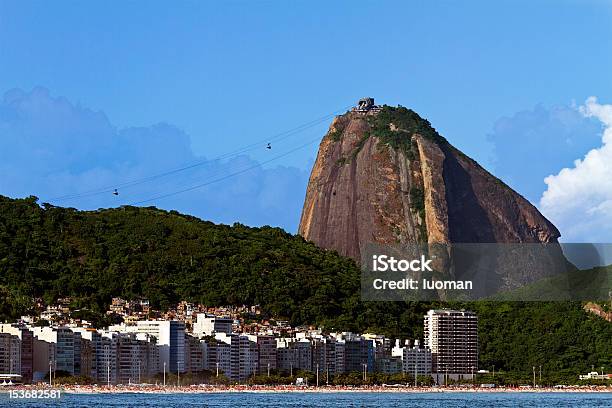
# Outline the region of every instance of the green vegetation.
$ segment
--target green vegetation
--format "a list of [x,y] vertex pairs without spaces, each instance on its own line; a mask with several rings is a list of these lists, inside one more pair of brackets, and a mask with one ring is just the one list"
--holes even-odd
[[[454,152],[473,163],[477,164],[475,161],[450,145],[446,139],[442,136],[432,127],[430,122],[419,115],[414,111],[403,106],[393,107],[384,105],[378,114],[366,118],[372,132],[365,132],[362,138],[356,146],[355,150],[351,153],[353,158],[358,154],[367,139],[372,135],[378,137],[383,143],[395,149],[401,150],[405,153],[408,160],[414,160],[416,156],[415,150],[416,146],[411,139],[414,134],[418,134],[427,139],[442,145],[448,146]],[[334,129],[330,131],[327,135],[331,140],[337,142],[342,138],[344,128],[338,124]]]
[[540,366],[547,375],[556,375],[558,380],[562,377],[575,383],[577,371],[583,374],[590,370],[591,365],[609,367],[612,362],[612,324],[583,311],[579,302],[476,302],[468,306],[479,315],[479,336],[481,357],[479,368],[509,371],[529,375],[533,366]]
[[148,298],[154,308],[166,309],[183,299],[208,305],[260,305],[267,316],[288,319],[293,324],[316,324],[328,329],[383,333],[391,337],[422,338],[423,315],[432,307],[466,308],[478,312],[480,323],[480,368],[519,372],[529,371],[533,365],[542,365],[544,370],[574,376],[588,371],[592,365],[612,367],[612,324],[583,311],[580,302],[484,302],[462,303],[418,302],[364,302],[360,300],[360,271],[353,261],[325,250],[277,228],[217,225],[177,213],[150,208],[126,207],[88,212],[37,204],[35,197],[13,200],[0,196],[0,319],[14,319],[33,310],[33,298],[40,297],[49,304],[61,297],[71,296],[73,307],[90,316],[103,315],[113,297],[119,296],[127,299]]
[[421,242],[427,242],[427,231],[425,223],[425,201],[424,192],[422,188],[412,187],[409,192],[410,196],[410,203],[413,210],[418,213],[421,221],[421,224],[419,230],[421,237]]
[[[73,385],[77,384],[80,385],[90,385],[95,383],[94,379],[85,375],[73,376],[67,372],[59,370],[54,373],[53,383],[55,386],[62,385]],[[49,380],[49,375],[48,372],[44,379],[46,384]]]
[[[371,122],[373,129],[373,134],[381,139],[382,142],[395,149],[399,149],[403,151],[408,155],[410,159],[414,157],[412,142],[411,138],[413,134],[418,134],[425,138],[440,144],[448,144],[445,138],[438,134],[438,132],[431,126],[430,122],[420,116],[412,110],[402,106],[392,107],[384,105],[380,113],[373,117]],[[392,124],[395,128],[395,130],[390,129]]]
[[[412,141],[412,135],[418,134],[425,138],[433,141],[437,143],[450,146],[445,138],[440,135],[431,125],[429,121],[421,117],[414,111],[403,106],[393,107],[384,105],[379,113],[374,116],[366,118],[372,130],[371,132],[365,132],[362,138],[356,146],[355,150],[351,152],[353,159],[358,154],[367,139],[372,135],[378,137],[383,143],[395,149],[401,150],[405,153],[408,160],[413,160],[416,156],[414,149],[416,149]],[[340,141],[344,129],[337,128],[327,134],[334,141]]]
[[[608,298],[612,280],[612,266],[598,267],[587,270],[572,270],[569,272],[545,278],[511,291],[498,293],[491,298],[493,300],[507,300],[524,299],[537,300],[600,299],[604,299]],[[604,310],[608,307],[605,301],[602,306]]]
[[328,135],[333,141],[339,141],[342,135],[342,131],[337,129],[330,131]]
[[339,141],[342,137],[344,132],[346,123],[341,121],[337,122],[334,127],[333,130],[329,131],[327,136],[333,141],[335,142]]

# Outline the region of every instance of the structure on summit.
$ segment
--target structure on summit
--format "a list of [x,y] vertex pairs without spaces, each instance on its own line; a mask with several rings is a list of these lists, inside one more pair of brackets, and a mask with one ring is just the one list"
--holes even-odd
[[381,107],[374,104],[374,98],[368,97],[364,97],[366,98],[361,98],[358,102],[357,106],[353,108],[353,111],[358,112],[364,113],[373,112],[379,112],[381,109]]

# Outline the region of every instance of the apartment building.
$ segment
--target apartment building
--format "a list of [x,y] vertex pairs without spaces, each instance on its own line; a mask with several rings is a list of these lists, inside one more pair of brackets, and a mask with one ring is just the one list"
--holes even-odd
[[256,345],[257,359],[257,374],[267,374],[269,370],[271,371],[277,369],[277,354],[276,341],[274,336],[266,335],[247,335],[249,340]]
[[164,370],[172,372],[185,372],[186,368],[185,357],[185,323],[181,321],[167,320],[148,320],[146,321],[137,321],[135,325],[118,325],[109,327],[109,331],[113,331],[121,333],[141,333],[150,335],[156,339],[156,343],[159,349],[159,364],[160,370]]
[[397,357],[401,359],[401,371],[408,374],[419,376],[430,375],[432,371],[432,351],[425,347],[420,347],[420,341],[415,339],[413,347],[407,339],[404,346],[400,346],[400,342],[398,338],[391,352],[393,357]]
[[79,332],[74,332],[66,327],[33,327],[31,329],[33,336],[33,376],[35,380],[39,380],[46,376],[49,371],[49,366],[54,371],[62,371],[70,375],[81,375],[81,336]]
[[442,375],[455,379],[470,378],[478,369],[478,319],[475,313],[462,310],[438,309],[440,310],[431,310],[424,316],[424,325],[425,347],[432,351],[432,371],[437,374],[436,379]]
[[229,344],[230,360],[229,370],[224,370],[224,374],[230,379],[234,381],[245,381],[249,377],[257,373],[257,348],[256,343],[252,342],[246,335],[231,334],[223,333],[218,333],[214,336],[217,341],[217,346],[221,343]]
[[17,324],[0,324],[0,373],[9,374],[19,374],[23,383],[31,383],[33,371],[33,335],[25,326]]

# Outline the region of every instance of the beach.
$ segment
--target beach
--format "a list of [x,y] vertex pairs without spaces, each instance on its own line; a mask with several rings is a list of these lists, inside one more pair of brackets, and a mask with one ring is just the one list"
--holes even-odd
[[0,393],[7,392],[11,390],[41,390],[58,389],[65,393],[86,394],[141,393],[160,394],[211,393],[352,393],[480,393],[574,393],[578,392],[587,393],[612,393],[612,386],[571,386],[537,387],[528,386],[510,387],[450,386],[417,387],[402,385],[361,386],[306,386],[284,385],[275,386],[253,385],[208,385],[204,384],[184,386],[148,385],[67,385],[51,388],[47,386],[34,385],[30,386],[14,386],[0,389]]

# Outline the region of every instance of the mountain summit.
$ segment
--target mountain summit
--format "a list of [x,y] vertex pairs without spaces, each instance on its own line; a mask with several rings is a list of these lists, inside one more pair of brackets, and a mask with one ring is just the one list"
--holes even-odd
[[319,147],[318,155],[311,174],[299,227],[299,234],[321,247],[335,250],[360,262],[366,244],[457,243],[556,243],[561,233],[532,204],[453,146],[434,129],[429,122],[413,111],[404,107],[376,106],[371,98],[364,98],[355,109],[335,118]]

